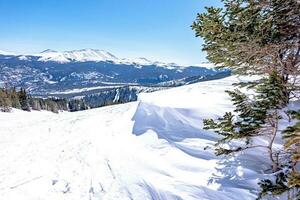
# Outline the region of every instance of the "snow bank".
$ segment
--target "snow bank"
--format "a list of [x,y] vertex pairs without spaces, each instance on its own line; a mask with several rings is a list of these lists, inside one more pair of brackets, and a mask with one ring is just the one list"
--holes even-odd
[[1,147],[0,156],[0,196],[4,199],[93,199],[122,200],[130,199],[139,200],[149,199],[162,200],[182,199],[187,200],[214,200],[218,199],[227,200],[256,199],[255,194],[257,190],[257,181],[261,174],[268,166],[263,150],[250,151],[231,159],[216,157],[213,152],[212,146],[219,137],[212,132],[202,129],[202,119],[210,117],[215,118],[220,116],[226,111],[232,110],[232,106],[227,95],[224,91],[231,88],[231,84],[240,80],[234,76],[220,80],[211,81],[147,94],[141,94],[138,102],[112,106],[74,113],[25,112],[16,110],[12,113],[0,113],[0,143]]

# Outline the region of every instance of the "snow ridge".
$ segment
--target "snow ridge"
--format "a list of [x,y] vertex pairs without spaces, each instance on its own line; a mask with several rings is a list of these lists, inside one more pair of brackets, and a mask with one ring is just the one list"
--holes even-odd
[[255,200],[258,189],[257,180],[265,176],[262,172],[269,168],[269,161],[264,158],[267,153],[265,149],[250,150],[231,159],[214,156],[213,147],[219,136],[211,131],[203,130],[202,120],[206,118],[217,118],[225,112],[233,110],[233,106],[225,90],[232,89],[232,83],[241,81],[236,76],[223,79],[205,82],[141,95],[138,102],[136,102],[73,113],[27,112],[16,110],[12,113],[0,113],[0,139],[3,150],[0,157],[0,196],[4,199],[61,199],[72,200],[77,199],[132,200],[182,200],[214,200],[218,199],[227,200]]

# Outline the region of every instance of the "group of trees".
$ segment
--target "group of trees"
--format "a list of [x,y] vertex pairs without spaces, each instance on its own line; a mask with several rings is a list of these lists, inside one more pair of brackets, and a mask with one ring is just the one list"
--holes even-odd
[[25,111],[38,110],[38,111],[43,110],[51,111],[52,112],[57,113],[60,111],[72,111],[70,112],[88,109],[86,105],[83,100],[77,99],[71,100],[52,98],[45,98],[47,99],[33,97],[27,94],[27,93],[24,88],[23,90],[22,88],[18,91],[14,88],[10,89],[4,88],[0,88],[0,111],[5,112],[9,112],[13,108],[20,109]]
[[21,89],[20,91],[16,91],[16,89],[15,88],[11,89],[0,88],[0,107],[1,111],[6,112],[8,112],[12,109],[10,108],[15,108],[29,111],[30,109],[28,97],[25,90]]
[[[300,199],[300,110],[288,110],[287,106],[291,100],[299,100],[300,52],[300,1],[296,0],[223,0],[224,8],[209,7],[205,13],[198,14],[196,19],[192,26],[197,36],[204,39],[203,50],[207,51],[208,59],[219,67],[229,67],[233,73],[241,75],[259,75],[260,79],[256,81],[236,85],[236,89],[228,92],[236,108],[234,114],[229,112],[216,121],[211,119],[204,120],[204,128],[212,129],[224,137],[216,143],[216,154],[230,156],[250,148],[261,148],[266,149],[266,155],[271,164],[270,171],[275,176],[273,180],[266,179],[260,181],[261,190],[258,199],[268,195],[278,195],[292,199]],[[279,129],[279,123],[285,118],[290,119],[291,126],[283,130]],[[282,149],[275,149],[273,143],[278,136],[282,138],[284,145]],[[256,93],[250,97],[241,91],[241,87],[246,87]],[[260,137],[268,141],[267,145],[259,145],[254,142]],[[235,141],[244,142],[237,147]]]
[[127,86],[125,87],[115,88],[99,92],[95,94],[89,95],[84,95],[84,97],[76,99],[76,98],[69,99],[59,98],[43,98],[33,97],[26,92],[25,89],[16,90],[16,88],[0,88],[0,111],[9,112],[12,108],[21,109],[26,111],[35,110],[46,110],[57,113],[61,110],[62,111],[68,111],[72,112],[84,110],[91,108],[95,108],[105,106],[117,104],[124,103],[137,100],[137,95],[141,89],[136,88]]

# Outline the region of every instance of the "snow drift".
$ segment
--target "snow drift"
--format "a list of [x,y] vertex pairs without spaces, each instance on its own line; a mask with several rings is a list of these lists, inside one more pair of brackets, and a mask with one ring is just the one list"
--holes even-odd
[[212,132],[202,129],[202,119],[207,118],[216,118],[233,108],[227,95],[224,91],[231,88],[231,83],[240,81],[236,76],[223,79],[199,83],[178,88],[146,94],[141,94],[138,102],[112,106],[80,112],[54,114],[47,112],[33,112],[29,113],[16,110],[12,113],[0,113],[0,143],[1,147],[0,166],[0,196],[4,199],[93,199],[123,200],[129,199],[140,200],[149,199],[162,200],[168,199],[200,200],[213,200],[217,199],[228,200],[255,199],[257,191],[257,180],[263,175],[262,171],[269,167],[269,163],[265,158],[266,152],[260,149],[245,152],[230,159],[215,156],[212,147],[219,136]]

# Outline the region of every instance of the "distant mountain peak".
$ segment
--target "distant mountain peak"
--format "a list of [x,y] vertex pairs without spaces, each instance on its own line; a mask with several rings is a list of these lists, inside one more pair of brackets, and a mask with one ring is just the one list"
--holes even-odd
[[0,55],[17,55],[15,53],[4,51],[0,50]]
[[42,53],[57,53],[57,51],[51,49],[47,49],[41,52]]
[[[45,62],[56,62],[60,63],[79,62],[106,62],[108,61],[117,64],[129,65],[133,65],[139,68],[143,66],[147,66],[154,65],[159,67],[174,68],[178,68],[179,65],[172,63],[168,63],[157,61],[153,61],[148,59],[144,57],[130,58],[120,58],[109,52],[101,49],[85,48],[84,49],[74,50],[62,51],[58,51],[51,49],[47,49],[39,53],[35,54],[31,54],[19,55],[19,60],[25,60],[25,56],[33,56],[38,57],[38,61]],[[5,52],[0,50],[0,55],[16,55],[16,54]]]
[[74,61],[80,62],[93,61],[97,62],[98,61],[115,61],[119,60],[117,57],[112,54],[108,52],[103,50],[93,49],[88,48],[86,49],[75,50],[69,51],[65,51],[61,53],[67,58]]
[[137,59],[146,61],[150,61],[150,60],[144,57],[138,57]]
[[142,57],[137,57],[139,58],[132,59],[132,62],[139,64],[146,65],[152,64],[154,63],[146,58]]

